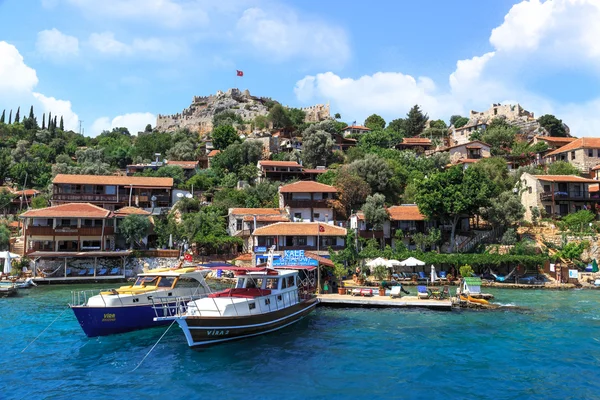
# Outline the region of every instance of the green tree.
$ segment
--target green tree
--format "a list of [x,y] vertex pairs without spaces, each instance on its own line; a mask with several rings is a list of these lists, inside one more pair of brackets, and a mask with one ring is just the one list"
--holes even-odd
[[238,134],[236,130],[233,126],[229,125],[220,125],[213,129],[212,135],[213,145],[216,149],[222,150],[226,148],[230,145],[237,142],[241,141]]
[[364,126],[372,130],[382,130],[384,129],[386,125],[386,121],[380,116],[376,114],[371,114],[364,122]]
[[12,110],[11,108],[9,115],[8,124],[11,125],[12,123]]
[[567,229],[572,232],[586,232],[590,230],[589,224],[595,220],[595,215],[591,212],[587,210],[581,210],[574,213],[569,214],[562,218],[562,222],[561,226]]
[[223,176],[228,172],[238,173],[243,166],[248,165],[256,165],[261,158],[263,150],[263,146],[261,142],[255,141],[245,141],[242,143],[236,143],[232,144],[215,156],[211,164],[211,168],[216,172],[218,176]]
[[28,118],[30,119],[34,119],[33,105],[31,105],[30,108],[29,114]]
[[5,122],[5,111],[4,108],[0,117],[0,123],[4,124]]
[[580,172],[576,167],[569,163],[565,161],[556,161],[549,165],[547,172],[550,175],[574,175],[579,176]]
[[153,133],[142,134],[137,136],[134,142],[134,156],[138,156],[145,160],[153,160],[156,153],[166,154],[169,149],[173,146],[172,138],[171,134],[163,132],[151,132]]
[[491,151],[492,155],[504,155],[509,154],[519,128],[507,125],[498,125],[494,126],[490,125],[490,127],[483,132],[481,139],[483,141],[491,146]]
[[15,119],[14,121],[15,123],[19,123],[20,121],[20,108],[19,106],[15,115]]
[[275,104],[270,110],[268,116],[269,121],[273,124],[273,128],[278,129],[288,127],[292,124],[287,112],[281,104]]
[[403,136],[405,133],[406,120],[402,118],[398,118],[400,119],[395,119],[391,121],[388,125],[387,130],[395,132]]
[[64,125],[63,116],[61,115],[60,121],[59,128],[61,131],[64,131]]
[[235,126],[245,124],[241,116],[230,110],[226,110],[228,111],[223,111],[218,113],[213,116],[213,129],[217,128],[218,126],[225,125]]
[[565,126],[562,121],[553,115],[547,114],[538,118],[538,123],[548,132],[549,136],[558,137],[567,137],[567,132]]
[[373,239],[375,234],[375,231],[379,231],[383,230],[384,223],[389,219],[389,215],[385,207],[385,196],[378,193],[376,193],[367,197],[362,209],[366,220],[367,224],[371,226],[373,230]]
[[[482,159],[480,161],[469,167],[479,170],[491,181],[495,183],[500,191],[512,188],[514,184],[509,173],[508,167],[505,159],[501,157],[491,157]],[[494,194],[495,197],[499,192]]]
[[43,113],[42,125],[41,129],[44,130],[46,129],[45,122],[45,113]]
[[472,168],[463,171],[461,167],[457,166],[442,172],[435,173],[428,178],[421,180],[415,199],[420,211],[430,219],[436,219],[448,222],[451,226],[450,250],[453,251],[455,247],[455,237],[456,229],[461,218],[470,216],[478,212],[481,207],[488,207],[493,193],[497,190],[496,185],[492,182],[479,170]]
[[230,252],[233,247],[243,244],[241,239],[236,237],[232,237],[227,234],[226,228],[225,217],[220,214],[220,210],[213,206],[203,207],[198,213],[189,214],[185,214],[182,219],[182,236],[192,243],[195,243],[198,249],[204,254],[213,254],[225,252]]
[[412,137],[417,136],[421,134],[425,128],[428,119],[428,115],[423,113],[418,105],[414,105],[409,111],[405,120],[405,132],[408,137]]
[[33,209],[39,209],[44,208],[48,206],[48,201],[45,196],[40,195],[35,197],[31,200],[31,205]]
[[367,182],[363,179],[350,173],[347,168],[342,168],[338,173],[335,182],[335,186],[338,190],[338,197],[337,204],[333,204],[339,217],[348,218],[352,212],[358,210],[365,201],[367,197],[371,194],[371,189]]
[[469,118],[463,117],[459,117],[461,118],[456,119],[454,123],[453,124],[455,128],[460,128],[464,126],[469,122]]
[[9,250],[10,240],[11,234],[10,230],[6,224],[0,224],[0,250],[4,251]]
[[147,124],[144,130],[144,132],[148,133],[151,132],[152,132],[152,128],[151,124]]
[[341,119],[341,117],[340,113],[335,113],[334,118],[337,119]]
[[0,209],[2,209],[4,216],[6,216],[8,207],[13,200],[15,199],[15,195],[13,194],[5,188],[2,188],[2,190],[0,190]]
[[314,167],[326,164],[328,159],[332,156],[333,141],[330,134],[322,130],[321,130],[307,134],[303,134],[302,151],[302,158],[305,164],[310,167]]
[[434,120],[430,122],[430,128],[440,129],[447,130],[448,128],[448,127],[444,121],[440,119],[436,120]]
[[161,167],[156,170],[150,169],[151,168],[146,169],[141,173],[137,173],[136,176],[157,177],[168,177],[173,178],[175,187],[181,186],[185,179],[183,168],[181,166],[173,165],[167,165]]
[[520,198],[516,194],[511,191],[503,191],[497,198],[493,198],[490,203],[490,206],[482,211],[482,216],[488,221],[497,226],[501,226],[508,227],[512,226],[522,219],[525,213],[525,209],[521,202]]
[[253,124],[254,128],[259,130],[263,130],[267,128],[268,124],[268,118],[265,116],[261,115],[257,115],[254,119]]
[[290,108],[286,110],[290,121],[293,126],[297,128],[301,127],[304,123],[305,118],[306,114],[303,110],[296,108]]
[[391,187],[393,172],[386,160],[374,154],[368,154],[362,159],[352,162],[349,166],[349,171],[354,174],[360,177],[370,186],[373,193],[379,192],[392,193],[394,188]]
[[127,216],[118,224],[118,228],[121,234],[122,234],[126,241],[130,245],[130,249],[134,249],[134,244],[140,242],[143,238],[147,236],[151,227],[151,223],[148,217],[140,215],[133,214]]

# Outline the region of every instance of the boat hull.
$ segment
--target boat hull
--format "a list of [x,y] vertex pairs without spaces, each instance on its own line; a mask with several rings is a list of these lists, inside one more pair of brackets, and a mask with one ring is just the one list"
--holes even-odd
[[[103,336],[120,333],[155,327],[164,325],[168,325],[169,321],[153,321],[157,314],[152,304],[115,307],[102,307],[70,306],[85,334],[89,337]],[[176,303],[169,303],[168,307],[172,310],[171,313],[175,312]],[[161,316],[162,310],[158,310],[158,316]]]
[[241,339],[275,331],[290,325],[300,320],[313,311],[318,303],[317,299],[313,298],[284,309],[262,314],[245,316],[223,317],[208,317],[186,316],[177,320],[186,337],[189,346],[195,348],[212,345],[223,342]]

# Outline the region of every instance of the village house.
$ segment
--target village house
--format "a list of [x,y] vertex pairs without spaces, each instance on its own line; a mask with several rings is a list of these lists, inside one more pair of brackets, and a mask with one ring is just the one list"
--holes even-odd
[[277,252],[285,250],[307,250],[314,251],[319,255],[328,255],[328,249],[337,250],[342,250],[345,246],[345,237],[347,232],[345,228],[339,227],[325,223],[313,222],[281,222],[255,229],[252,234],[253,246],[255,253],[262,253],[274,245]]
[[0,191],[5,190],[13,197],[10,203],[2,205],[2,210],[3,214],[16,215],[21,211],[30,208],[32,199],[39,195],[41,193],[35,189],[30,189],[18,190],[12,187],[6,186],[0,187]]
[[546,144],[548,148],[544,151],[537,153],[535,157],[534,164],[541,165],[545,164],[546,160],[544,157],[549,153],[578,139],[577,138],[571,137],[556,137],[536,135],[529,142],[530,145],[535,145],[541,142]]
[[[119,228],[124,218],[131,215],[138,215],[149,218],[153,224],[153,221],[150,212],[137,207],[131,207],[127,206],[113,211],[114,219],[115,244],[116,242],[115,248],[120,249],[127,249],[129,246],[123,236],[119,234]],[[143,238],[139,242],[136,247],[147,248],[155,244],[156,240],[156,235],[154,232],[153,225],[152,223],[151,231]]]
[[337,195],[338,191],[335,187],[311,181],[301,181],[279,187],[279,206],[286,209],[293,221],[298,222],[306,221],[313,222],[330,222],[335,221],[335,212],[330,202],[337,199]]
[[484,158],[489,158],[491,155],[490,150],[491,146],[488,144],[481,141],[473,141],[456,145],[439,150],[439,152],[448,152],[450,155],[450,160],[451,164],[456,164],[460,162],[470,162],[466,160],[478,160]]
[[90,203],[112,211],[125,206],[134,206],[142,208],[153,213],[158,213],[164,208],[170,208],[175,201],[172,197],[173,185],[173,178],[157,177],[116,176],[86,175],[76,175],[58,174],[53,181],[53,191],[51,200],[52,206],[68,203]]
[[431,139],[425,138],[411,137],[413,138],[403,138],[402,142],[396,145],[395,148],[399,150],[413,150],[421,154],[426,151],[431,149],[433,145]]
[[312,169],[303,168],[302,165],[294,161],[281,161],[259,160],[257,164],[258,172],[258,182],[262,182],[266,179],[274,181],[280,181],[282,182],[296,179],[301,180],[316,180],[319,175],[328,171],[323,167],[319,167]]
[[252,244],[251,235],[255,229],[260,228],[278,222],[289,222],[290,218],[284,209],[276,208],[230,208],[228,212],[228,218],[227,231],[230,236],[242,238],[243,242],[243,251],[248,253],[252,248]]
[[206,160],[207,168],[210,168],[213,160],[216,155],[220,154],[221,151],[216,149],[212,150],[206,155]]
[[177,166],[183,169],[185,178],[188,179],[194,175],[199,169],[199,161],[195,160],[189,161],[175,161],[166,160],[162,161],[157,161],[146,164],[134,164],[126,166],[126,176],[132,176],[137,173],[141,173],[147,170],[153,170],[155,171],[164,166]]
[[359,135],[370,132],[372,130],[368,128],[363,126],[357,125],[351,125],[342,129],[342,133],[344,137],[347,137],[351,135]]
[[591,138],[579,138],[549,153],[545,157],[546,163],[550,163],[558,161],[565,161],[576,167],[578,169],[584,174],[589,174],[592,168],[596,166],[600,161],[600,138]]
[[346,152],[349,148],[354,147],[357,145],[357,139],[346,137],[344,135],[335,133],[331,135],[334,142],[333,150],[342,150],[340,151]]
[[535,206],[543,213],[549,216],[562,217],[571,213],[584,209],[595,209],[600,200],[600,193],[594,190],[590,191],[590,185],[595,185],[598,181],[571,175],[532,175],[528,173],[524,173],[521,177],[521,182],[523,189],[521,192],[521,201],[526,210],[525,219],[531,222],[532,218],[532,210]]

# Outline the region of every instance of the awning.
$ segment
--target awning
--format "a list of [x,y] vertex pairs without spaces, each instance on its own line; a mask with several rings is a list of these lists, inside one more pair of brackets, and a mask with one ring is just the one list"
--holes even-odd
[[78,252],[59,252],[37,251],[28,254],[28,257],[33,258],[74,258],[97,257],[123,257],[131,255],[132,251],[126,250],[128,251],[100,251]]

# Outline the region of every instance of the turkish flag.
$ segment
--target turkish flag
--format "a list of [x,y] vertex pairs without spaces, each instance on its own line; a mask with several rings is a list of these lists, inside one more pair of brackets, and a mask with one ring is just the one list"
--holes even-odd
[[325,232],[325,228],[323,226],[319,225],[319,232],[321,233]]
[[244,75],[243,71],[239,70],[236,70],[237,76],[243,77],[242,76]]

